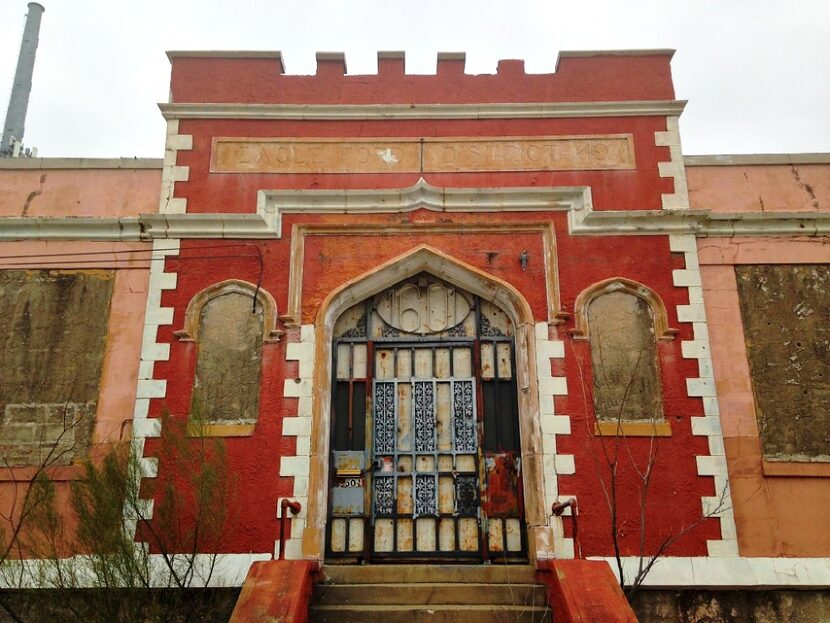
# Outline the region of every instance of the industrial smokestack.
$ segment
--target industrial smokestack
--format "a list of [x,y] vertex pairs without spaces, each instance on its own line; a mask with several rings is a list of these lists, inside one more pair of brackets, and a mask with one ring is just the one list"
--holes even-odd
[[22,144],[25,122],[32,83],[32,79],[39,32],[42,15],[45,10],[43,6],[35,2],[30,2],[15,74],[12,91],[0,144],[0,155],[15,155],[14,144]]

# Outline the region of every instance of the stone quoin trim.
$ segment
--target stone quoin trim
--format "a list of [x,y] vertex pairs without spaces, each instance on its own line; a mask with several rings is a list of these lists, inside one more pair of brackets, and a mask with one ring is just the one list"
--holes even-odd
[[689,209],[689,203],[688,188],[682,151],[679,127],[679,116],[666,116],[667,131],[663,132],[655,132],[655,145],[669,147],[670,151],[670,162],[658,162],[659,176],[666,178],[674,178],[674,193],[662,193],[662,209]]
[[162,177],[159,214],[184,214],[187,210],[187,199],[175,197],[175,181],[189,181],[189,167],[177,165],[177,159],[178,151],[192,150],[192,135],[182,135],[178,133],[179,120],[167,120],[165,151],[162,169]]
[[719,518],[722,540],[707,540],[709,556],[739,556],[738,545],[719,409],[709,342],[708,329],[703,299],[703,292],[699,267],[696,238],[692,235],[670,235],[670,251],[684,254],[686,268],[673,270],[674,286],[688,288],[689,305],[677,305],[678,322],[692,323],[694,339],[681,341],[682,357],[689,359],[698,359],[699,377],[686,379],[687,393],[689,397],[698,397],[703,400],[704,416],[691,418],[692,435],[708,437],[709,455],[700,455],[696,458],[698,475],[714,477],[715,495],[701,497],[702,512]]
[[[167,381],[154,379],[154,366],[156,361],[168,361],[170,357],[170,344],[156,342],[159,326],[172,324],[174,312],[173,307],[161,307],[162,294],[166,290],[175,290],[177,283],[177,274],[165,272],[165,258],[178,255],[180,247],[179,241],[167,241],[154,241],[152,255],[142,342],[136,398],[132,429],[132,450],[139,463],[138,480],[134,485],[138,487],[142,478],[156,478],[158,470],[158,460],[153,457],[144,457],[145,439],[161,436],[161,420],[148,417],[150,401],[155,398],[162,398],[166,397]],[[136,535],[137,518],[132,516],[130,510],[125,507],[125,522],[129,535]],[[144,518],[151,519],[153,512],[153,499],[142,500]]]
[[[551,370],[551,359],[564,359],[564,341],[550,339],[548,323],[540,322],[535,324],[536,362],[540,425],[542,437],[542,459],[544,479],[544,508],[548,517],[553,503],[559,500],[565,500],[574,497],[560,493],[558,486],[558,475],[575,475],[575,464],[574,455],[557,453],[556,435],[571,435],[571,424],[569,416],[556,414],[555,404],[556,396],[567,395],[567,382],[565,377],[553,376]],[[574,539],[565,537],[562,517],[553,516],[550,521],[553,534],[553,556],[560,558],[574,558]],[[571,509],[567,508],[565,514],[570,515]]]
[[[285,455],[280,458],[279,475],[285,477],[294,477],[293,492],[290,498],[301,503],[302,509],[298,516],[291,515],[291,526],[290,535],[284,546],[285,557],[289,559],[302,559],[302,537],[306,524],[311,456],[312,400],[315,353],[315,325],[302,325],[300,329],[300,342],[289,342],[286,346],[286,361],[298,361],[298,377],[293,379],[286,378],[284,382],[283,397],[297,399],[297,416],[283,418],[283,437],[296,437],[296,452],[295,456]],[[277,500],[277,514],[280,508],[282,497]],[[275,556],[279,546],[279,540],[275,540]]]

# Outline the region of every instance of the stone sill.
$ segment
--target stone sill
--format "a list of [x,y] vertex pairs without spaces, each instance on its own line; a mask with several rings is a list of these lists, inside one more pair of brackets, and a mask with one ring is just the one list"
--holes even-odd
[[669,421],[648,421],[599,421],[595,423],[594,431],[597,436],[615,436],[620,435],[628,437],[667,437],[671,436],[671,426]]
[[192,423],[188,425],[188,435],[192,437],[244,437],[253,435],[255,427],[255,423],[211,423],[195,425]]
[[784,461],[769,461],[762,458],[762,469],[765,477],[830,477],[830,462],[806,462]]

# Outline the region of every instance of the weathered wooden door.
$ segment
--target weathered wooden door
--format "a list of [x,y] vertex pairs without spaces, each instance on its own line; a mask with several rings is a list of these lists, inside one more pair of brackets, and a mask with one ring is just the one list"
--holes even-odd
[[527,554],[524,531],[513,331],[507,315],[499,308],[423,274],[350,309],[337,322],[335,333],[332,421],[332,471],[327,552],[330,557],[361,558],[365,560],[414,559],[522,560]]

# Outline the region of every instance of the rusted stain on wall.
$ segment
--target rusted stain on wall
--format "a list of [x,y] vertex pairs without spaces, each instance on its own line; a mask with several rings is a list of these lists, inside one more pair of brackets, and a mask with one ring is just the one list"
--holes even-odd
[[254,422],[258,415],[263,322],[263,311],[260,305],[253,311],[251,297],[238,293],[228,293],[216,297],[203,306],[200,324],[197,365],[192,398],[191,415],[207,422]]
[[769,460],[803,461],[830,460],[830,336],[830,265],[756,265],[735,267],[758,423],[764,456]]
[[57,445],[61,464],[68,464],[77,456],[83,456],[88,448],[96,411],[114,275],[111,271],[92,271],[0,270],[0,419],[0,456],[11,465],[39,464],[48,450]]
[[620,420],[659,419],[663,417],[661,384],[657,366],[657,355],[651,310],[647,302],[639,297],[623,292],[611,292],[599,296],[592,301],[588,309],[588,317],[593,377],[593,392],[596,417],[601,420]]
[[483,507],[485,514],[489,517],[518,517],[520,514],[518,488],[519,478],[519,465],[514,453],[489,453],[485,458],[485,470],[487,487]]

